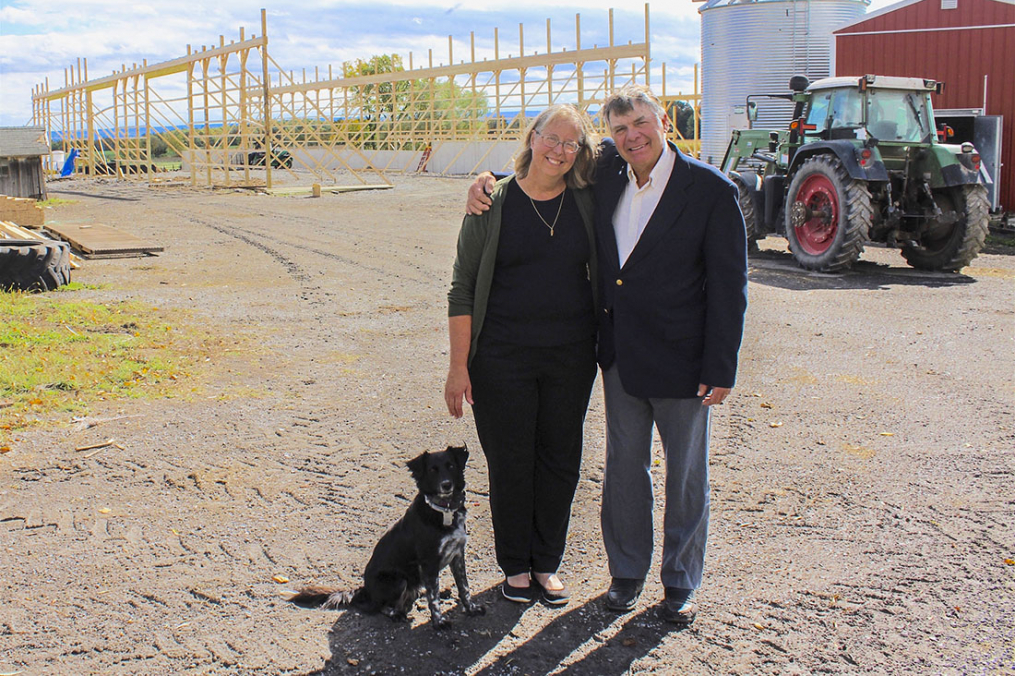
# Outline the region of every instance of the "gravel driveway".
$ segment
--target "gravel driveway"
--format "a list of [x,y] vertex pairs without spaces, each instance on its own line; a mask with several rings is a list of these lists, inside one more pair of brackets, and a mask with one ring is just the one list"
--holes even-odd
[[[604,450],[601,388],[597,383],[586,427],[586,450],[563,571],[575,595],[567,608],[519,608],[498,598],[484,461],[471,419],[451,420],[441,398],[447,359],[445,298],[467,181],[407,175],[392,190],[329,194],[319,199],[131,185],[81,178],[53,185],[52,196],[76,201],[53,209],[50,220],[100,222],[166,246],[159,257],[87,261],[74,280],[96,286],[74,293],[98,301],[131,298],[182,313],[191,328],[219,339],[222,351],[167,400],[108,402],[90,412],[91,427],[67,421],[23,434],[0,461],[0,673],[41,674],[776,674],[1015,674],[1015,256],[982,255],[960,275],[912,271],[895,250],[870,248],[852,272],[830,276],[797,269],[780,240],[768,239],[750,265],[750,303],[738,387],[713,418],[711,534],[698,620],[689,630],[675,631],[655,618],[662,586],[652,577],[635,613],[607,614],[600,599],[610,581],[597,523]],[[437,634],[420,606],[406,625],[352,611],[307,611],[284,602],[283,591],[311,583],[354,587],[377,537],[403,512],[414,491],[404,462],[416,454],[465,441],[470,445],[470,578],[487,616],[467,619],[451,598],[444,602],[455,627]],[[85,458],[73,449],[110,438],[120,443]]]

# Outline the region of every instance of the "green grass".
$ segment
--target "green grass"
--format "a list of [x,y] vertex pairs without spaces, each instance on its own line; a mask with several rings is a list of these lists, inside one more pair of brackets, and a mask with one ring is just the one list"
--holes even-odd
[[134,301],[102,303],[76,299],[76,284],[58,293],[38,294],[0,292],[0,447],[16,433],[62,412],[86,412],[90,404],[106,399],[164,397],[182,388],[184,381],[190,379],[198,363],[219,346],[217,339],[178,324],[183,317]]
[[986,238],[985,243],[989,246],[1011,247],[1015,247],[1015,234],[996,234],[990,233]]
[[59,206],[61,205],[72,204],[76,202],[76,200],[71,200],[59,198],[50,198],[43,201],[38,202],[38,206],[45,208],[46,207]]
[[182,169],[182,161],[177,157],[165,157],[167,158],[154,160],[153,163],[158,169],[169,171],[174,171]]

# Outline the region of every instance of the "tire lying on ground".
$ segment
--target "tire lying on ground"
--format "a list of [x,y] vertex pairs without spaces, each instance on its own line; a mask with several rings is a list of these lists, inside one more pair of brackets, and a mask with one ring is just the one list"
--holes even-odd
[[64,242],[33,240],[5,240],[0,240],[0,290],[44,291],[53,289],[70,282],[70,249],[68,244]]

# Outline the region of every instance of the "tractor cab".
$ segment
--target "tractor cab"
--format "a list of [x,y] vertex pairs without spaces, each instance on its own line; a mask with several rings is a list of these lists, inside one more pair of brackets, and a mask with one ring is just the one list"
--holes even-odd
[[932,80],[912,78],[877,76],[866,76],[862,78],[844,77],[828,78],[814,82],[806,89],[809,96],[802,138],[804,143],[825,140],[854,139],[864,141],[872,137],[880,142],[893,142],[931,144],[936,133],[930,94],[940,90],[940,85]]

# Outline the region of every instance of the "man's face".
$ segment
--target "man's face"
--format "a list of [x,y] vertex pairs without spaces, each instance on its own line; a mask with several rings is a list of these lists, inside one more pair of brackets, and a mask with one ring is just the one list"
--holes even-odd
[[627,161],[639,179],[646,179],[661,155],[666,144],[665,131],[669,126],[669,119],[664,113],[661,120],[651,107],[641,102],[636,101],[632,110],[624,114],[610,114],[609,121],[611,135],[622,158]]

